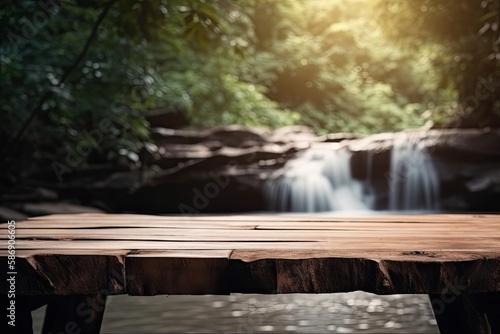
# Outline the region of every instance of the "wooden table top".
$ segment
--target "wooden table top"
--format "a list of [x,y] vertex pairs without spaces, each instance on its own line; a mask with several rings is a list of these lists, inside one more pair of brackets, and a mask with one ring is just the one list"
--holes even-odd
[[[225,294],[233,292],[264,293],[327,293],[360,290],[382,294],[401,293],[455,293],[463,291],[470,293],[500,291],[500,215],[459,215],[443,214],[421,215],[379,215],[352,217],[320,215],[280,215],[156,216],[121,214],[73,214],[37,217],[16,223],[16,285],[18,294],[84,294],[97,293],[143,295],[168,294]],[[7,262],[7,228],[2,228],[0,257],[4,267]],[[2,293],[8,288],[3,281],[0,287]]]

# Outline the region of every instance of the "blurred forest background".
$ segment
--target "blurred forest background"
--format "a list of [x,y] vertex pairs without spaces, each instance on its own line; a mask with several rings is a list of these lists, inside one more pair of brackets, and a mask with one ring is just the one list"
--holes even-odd
[[173,127],[201,128],[218,125],[238,124],[254,127],[278,127],[295,124],[309,125],[319,134],[335,132],[373,133],[419,127],[500,127],[499,16],[500,1],[496,0],[206,0],[38,0],[3,1],[0,9],[1,33],[1,110],[0,139],[4,158],[8,159],[11,172],[39,164],[48,165],[67,154],[65,147],[86,141],[100,144],[84,159],[88,162],[112,162],[124,159],[137,164],[143,150],[155,153],[146,116],[156,112],[171,112]]

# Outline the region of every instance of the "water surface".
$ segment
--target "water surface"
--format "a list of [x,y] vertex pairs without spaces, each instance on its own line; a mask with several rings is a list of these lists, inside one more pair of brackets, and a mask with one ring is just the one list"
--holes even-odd
[[[439,334],[427,295],[398,295],[380,296],[357,291],[349,293],[327,294],[248,295],[236,294],[228,296],[160,296],[147,297],[113,296],[109,298],[101,333],[290,333],[422,333]],[[44,308],[34,311],[35,333],[40,332]]]

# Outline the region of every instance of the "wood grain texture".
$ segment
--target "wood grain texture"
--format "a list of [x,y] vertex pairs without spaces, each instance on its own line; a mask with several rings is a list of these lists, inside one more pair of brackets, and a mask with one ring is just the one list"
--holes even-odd
[[[44,251],[41,255],[32,255],[24,258],[20,257],[16,261],[16,293],[23,295],[58,295],[103,293],[104,294],[125,294],[125,275],[124,256],[102,255],[60,255],[53,251],[48,254]],[[0,288],[0,293],[5,294],[8,289],[7,283],[2,281]],[[10,272],[2,263],[7,263],[6,258],[1,258],[3,272]]]
[[[122,214],[77,214],[37,217],[16,223],[16,242],[18,262],[18,293],[27,295],[70,294],[84,294],[101,293],[104,289],[109,294],[129,293],[135,295],[176,294],[225,294],[233,292],[255,293],[325,293],[361,290],[382,294],[401,293],[453,294],[458,291],[470,294],[500,291],[500,215],[459,215],[443,214],[421,215],[381,215],[348,217],[321,215],[287,214],[265,215],[154,216]],[[4,229],[0,235],[0,261],[5,265],[7,235]],[[7,286],[2,282],[0,293],[6,291]]]

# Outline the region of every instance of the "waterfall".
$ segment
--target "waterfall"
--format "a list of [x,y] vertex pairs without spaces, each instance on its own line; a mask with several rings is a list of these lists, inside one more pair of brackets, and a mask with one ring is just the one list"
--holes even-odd
[[352,178],[350,165],[351,153],[345,148],[337,146],[319,147],[311,148],[298,158],[290,161],[286,166],[283,174],[274,180],[266,184],[266,195],[271,204],[271,209],[276,211],[311,212],[349,210],[368,210],[367,198],[363,193],[363,183]]
[[368,210],[370,205],[370,198],[364,194],[364,188],[362,183],[352,177],[351,170],[351,152],[346,147],[328,152],[322,172],[328,179],[333,190],[333,196],[331,199],[333,210],[337,211],[344,210]]
[[[375,201],[377,195],[384,197],[385,189],[388,189],[388,200],[387,209],[392,211],[411,210],[416,210],[434,211],[439,209],[439,180],[430,156],[425,149],[420,134],[398,133],[393,136],[393,144],[391,155],[390,170],[385,173],[374,169],[374,161],[376,157],[372,151],[367,152],[366,167],[366,176],[364,180],[353,179],[351,168],[351,160],[352,154],[347,145],[336,143],[317,145],[305,151],[298,157],[289,161],[279,175],[267,182],[265,188],[265,194],[272,211],[305,212],[342,211],[365,211],[373,209]],[[385,181],[387,186],[380,189],[380,180]],[[379,189],[375,190],[374,182],[379,179],[378,185]]]
[[388,175],[389,189],[389,210],[439,210],[439,181],[438,176],[429,154],[428,154],[418,133],[414,134],[408,133],[398,133],[394,138],[393,148],[392,146],[390,171]]

